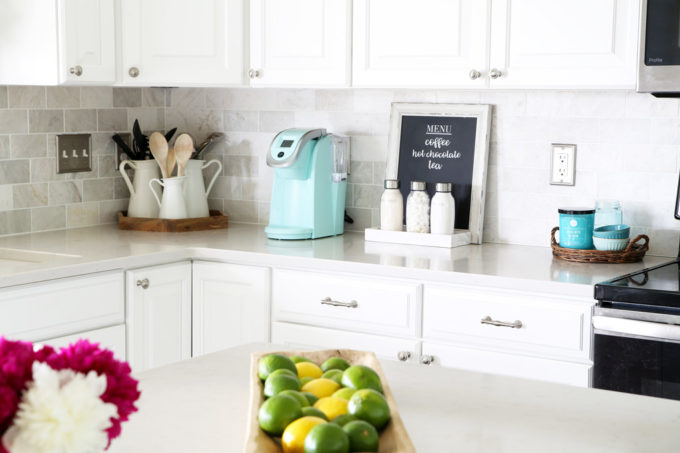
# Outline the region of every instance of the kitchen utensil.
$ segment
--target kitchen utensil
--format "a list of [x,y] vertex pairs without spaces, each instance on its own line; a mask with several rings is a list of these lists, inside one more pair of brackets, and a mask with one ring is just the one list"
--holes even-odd
[[593,243],[596,249],[602,251],[619,251],[625,249],[628,244],[629,240],[627,237],[622,239],[604,238],[593,236]]
[[[158,206],[154,200],[154,195],[148,184],[150,180],[160,177],[160,171],[158,166],[154,160],[124,160],[119,167],[120,172],[130,192],[130,199],[128,207],[128,217],[155,218],[159,215],[159,210]],[[135,170],[133,182],[131,182],[125,169],[127,165]]]
[[178,128],[174,128],[164,134],[165,137],[168,142],[170,141],[177,129]]
[[196,149],[190,158],[194,159],[198,159],[201,153],[205,151],[215,144],[221,141],[225,138],[225,134],[218,132],[214,132],[209,135]]
[[121,147],[125,154],[131,159],[137,159],[137,156],[135,152],[128,145],[119,134],[115,134],[112,136],[112,140],[120,147]]
[[132,130],[133,134],[133,149],[137,155],[137,158],[143,159],[146,158],[149,150],[149,138],[142,133],[139,123],[138,119],[135,119]]
[[176,163],[176,157],[174,147],[170,147],[168,151],[167,162],[167,173],[168,177],[172,177],[172,174],[174,170]]
[[[183,219],[187,217],[186,205],[183,194],[183,188],[186,178],[184,177],[175,177],[173,178],[165,178],[161,180],[155,178],[149,181],[149,186],[156,201],[160,209],[158,217],[164,219]],[[153,188],[153,183],[157,183],[164,188],[161,199]]]
[[187,163],[191,157],[194,151],[194,144],[192,138],[187,134],[182,134],[176,139],[174,148],[178,169],[177,176],[180,177],[184,175],[184,169]]
[[[207,217],[209,214],[209,208],[207,198],[216,180],[221,173],[222,169],[222,165],[220,161],[214,159],[206,163],[204,160],[190,159],[186,164],[186,176],[187,180],[184,186],[184,195],[187,211],[188,218],[194,218]],[[212,165],[216,165],[217,169],[206,190],[202,171]]]
[[593,235],[594,237],[610,239],[628,239],[630,232],[630,226],[623,224],[619,224],[617,225],[607,225],[598,227],[593,230]]
[[149,140],[149,145],[151,152],[159,167],[160,167],[162,176],[164,179],[170,177],[167,173],[167,167],[168,145],[167,141],[163,135],[158,132],[153,132]]

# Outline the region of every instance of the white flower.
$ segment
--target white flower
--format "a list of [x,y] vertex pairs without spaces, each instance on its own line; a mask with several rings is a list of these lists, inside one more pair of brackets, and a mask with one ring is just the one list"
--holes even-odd
[[54,370],[44,363],[33,362],[33,379],[24,393],[12,426],[7,431],[2,439],[7,449],[13,453],[92,453],[104,451],[109,441],[105,430],[111,426],[110,418],[117,414],[116,406],[102,401],[99,396],[106,390],[106,376],[98,376],[93,370],[86,375],[69,370]]

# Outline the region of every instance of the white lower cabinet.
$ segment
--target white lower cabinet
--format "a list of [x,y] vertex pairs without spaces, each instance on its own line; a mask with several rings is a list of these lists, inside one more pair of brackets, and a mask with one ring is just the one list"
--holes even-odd
[[410,360],[415,360],[420,354],[420,341],[416,339],[408,339],[343,331],[337,330],[278,322],[272,322],[272,343],[284,345],[293,349],[354,349],[374,352],[378,358],[397,360],[401,360],[400,357]]
[[205,262],[193,262],[193,297],[192,318],[193,357],[242,344],[252,342],[269,342],[270,268],[221,263]]
[[192,273],[190,261],[172,264],[131,270],[126,273],[127,293],[127,329],[128,361],[135,372],[167,364],[191,357],[191,277]]
[[92,330],[78,333],[44,340],[36,343],[40,345],[48,345],[56,348],[60,348],[68,346],[82,339],[88,340],[92,343],[97,343],[103,348],[110,349],[114,354],[115,358],[122,361],[126,361],[126,348],[125,325],[121,324],[115,326]]

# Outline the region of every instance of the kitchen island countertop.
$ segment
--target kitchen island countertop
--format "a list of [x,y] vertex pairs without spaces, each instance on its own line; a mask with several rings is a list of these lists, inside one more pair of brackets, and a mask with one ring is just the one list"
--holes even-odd
[[[650,453],[677,452],[680,441],[680,402],[600,390],[575,387],[401,362],[380,361],[408,432],[418,452],[430,453],[451,452],[480,453],[509,452]],[[140,373],[141,398],[138,404],[139,410],[123,428],[122,436],[113,442],[110,453],[151,451],[162,452],[238,453],[243,449],[248,412],[250,357],[251,352],[282,349],[274,345],[252,344],[226,350]]]

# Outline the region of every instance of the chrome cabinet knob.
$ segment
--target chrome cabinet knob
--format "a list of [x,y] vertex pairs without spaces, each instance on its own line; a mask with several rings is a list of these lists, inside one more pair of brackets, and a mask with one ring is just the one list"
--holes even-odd
[[404,362],[411,358],[412,355],[410,351],[399,351],[397,355],[398,360]]
[[259,70],[254,69],[250,68],[248,72],[248,75],[250,79],[253,79],[261,77],[261,71]]
[[481,77],[481,72],[475,69],[472,69],[469,73],[469,75],[470,79],[475,80]]
[[502,71],[499,70],[495,68],[492,68],[489,73],[489,77],[493,78],[491,79],[496,79],[500,78],[503,74]]
[[434,357],[430,355],[422,355],[420,359],[420,363],[424,365],[429,365],[433,363],[434,361]]
[[128,73],[130,77],[135,78],[139,76],[140,72],[138,68],[136,67],[130,67]]
[[136,285],[141,288],[146,290],[147,289],[149,288],[149,280],[146,278],[142,280],[137,280]]
[[83,69],[80,65],[76,65],[76,66],[69,68],[69,73],[72,74],[76,76],[81,76],[83,73]]

